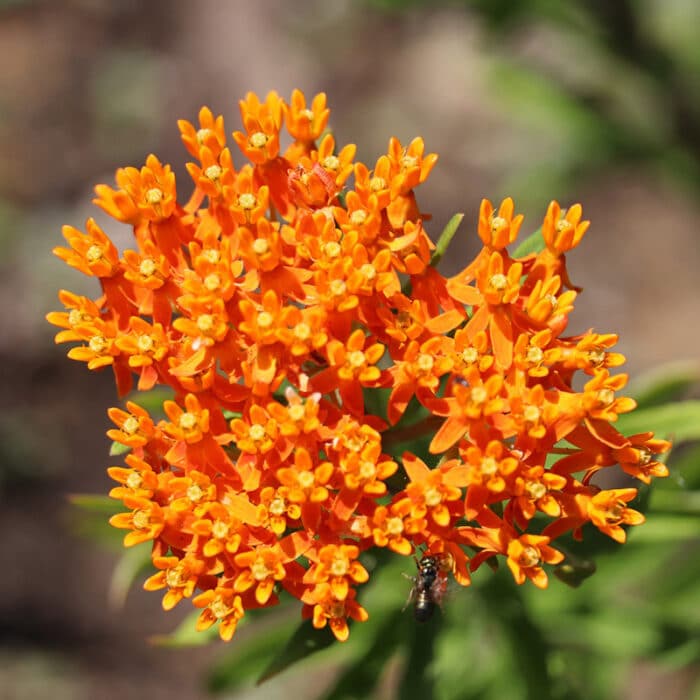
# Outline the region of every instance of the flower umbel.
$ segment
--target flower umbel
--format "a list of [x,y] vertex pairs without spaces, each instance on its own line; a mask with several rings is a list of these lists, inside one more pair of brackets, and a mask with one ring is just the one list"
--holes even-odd
[[[543,222],[541,251],[518,259],[508,252],[524,222],[510,197],[497,206],[484,199],[475,225],[483,250],[456,275],[446,280],[431,265],[434,247],[414,190],[427,179],[437,160],[419,137],[405,147],[394,137],[372,168],[355,160],[355,145],[338,146],[325,131],[330,112],[323,92],[309,99],[296,89],[288,103],[273,91],[263,100],[250,92],[239,104],[243,125],[228,146],[223,118],[202,107],[197,125],[179,121],[192,184],[178,191],[173,169],[150,154],[143,167],[118,169],[115,186],[97,185],[95,203],[116,220],[133,228],[134,248],[120,253],[107,234],[90,218],[83,233],[68,225],[62,230],[68,245],[54,250],[67,264],[98,280],[102,294],[95,300],[60,291],[65,310],[47,315],[59,330],[56,343],[78,343],[67,354],[94,370],[112,368],[119,396],[163,386],[172,392],[155,416],[135,400],[108,412],[115,426],[107,434],[124,447],[126,464],[108,469],[116,485],[109,494],[125,507],[109,521],[125,531],[124,546],[150,542],[156,573],[145,582],[148,590],[163,590],[165,610],[188,598],[200,612],[197,630],[217,625],[221,639],[230,640],[247,609],[276,605],[283,591],[297,599],[315,628],[328,627],[340,642],[349,638],[349,623],[368,619],[357,595],[373,573],[362,557],[371,548],[385,548],[403,557],[422,551],[438,555],[462,586],[486,558],[501,557],[519,584],[548,585],[547,569],[564,559],[555,540],[568,531],[581,538],[586,524],[622,543],[628,526],[641,524],[645,517],[631,507],[636,488],[600,489],[596,473],[619,464],[626,474],[645,483],[669,473],[659,458],[671,445],[647,432],[626,437],[614,427],[619,415],[634,410],[635,402],[621,394],[628,377],[612,373],[626,358],[610,350],[618,338],[612,334],[564,335],[577,293],[566,268],[566,255],[580,243],[589,225],[577,203],[565,211],[552,201]],[[423,442],[418,454],[403,448]]]

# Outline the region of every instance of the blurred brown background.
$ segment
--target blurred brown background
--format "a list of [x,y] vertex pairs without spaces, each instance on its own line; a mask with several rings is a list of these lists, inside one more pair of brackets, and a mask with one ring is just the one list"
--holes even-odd
[[[0,523],[3,569],[0,579],[0,700],[35,698],[203,698],[202,673],[221,647],[176,652],[152,648],[145,638],[172,628],[181,615],[161,613],[159,596],[132,591],[122,611],[108,607],[107,592],[115,555],[78,537],[66,501],[67,493],[107,492],[106,408],[116,401],[110,373],[94,374],[65,358],[43,316],[58,307],[57,288],[93,293],[93,286],[50,255],[65,222],[82,228],[87,215],[106,221],[90,203],[94,183],[112,183],[116,167],[142,164],[150,151],[173,165],[185,193],[187,155],[179,142],[176,119],[194,120],[202,103],[225,116],[228,133],[239,127],[238,100],[248,91],[327,91],[337,143],[358,143],[358,158],[372,164],[393,134],[405,143],[418,134],[441,159],[418,199],[435,216],[429,230],[436,236],[454,211],[466,211],[465,223],[442,269],[454,273],[477,248],[475,225],[480,198],[512,195],[526,219],[523,231],[535,231],[550,199],[557,198],[565,206],[579,200],[592,224],[582,247],[570,259],[571,278],[586,290],[578,301],[573,328],[617,332],[632,376],[671,360],[698,360],[700,229],[700,52],[697,39],[700,6],[692,0],[628,2],[413,2],[165,0],[0,0],[0,290],[2,378],[0,429]],[[302,680],[292,676],[244,697],[280,697]],[[653,697],[654,677],[634,697]],[[105,224],[117,241],[126,241],[117,225]]]

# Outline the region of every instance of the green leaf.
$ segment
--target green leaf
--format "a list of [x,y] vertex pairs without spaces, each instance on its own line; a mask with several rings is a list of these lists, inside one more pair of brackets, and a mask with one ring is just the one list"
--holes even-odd
[[292,665],[337,643],[335,638],[328,626],[322,629],[315,629],[310,620],[305,620],[297,629],[281,651],[271,660],[258,679],[257,684],[261,683],[280,673]]
[[689,400],[680,402],[638,410],[620,416],[615,426],[618,430],[626,435],[652,431],[659,437],[672,439],[676,443],[700,439],[700,400]]
[[69,502],[80,510],[86,513],[110,517],[118,511],[118,504],[112,499],[107,496],[91,494],[70,494],[68,497]]
[[533,253],[538,253],[544,249],[545,245],[541,228],[539,229],[526,238],[516,249],[512,256],[515,258],[521,258]]
[[638,378],[630,388],[630,392],[637,401],[639,409],[645,409],[676,401],[680,398],[691,388],[700,381],[700,372],[696,363],[678,362],[664,365]]
[[398,697],[407,700],[422,700],[435,697],[435,680],[430,670],[435,656],[435,647],[442,620],[441,610],[437,608],[433,617],[426,622],[421,624],[417,623],[410,619],[406,635],[406,640],[408,644],[408,654],[404,664],[403,674],[399,683],[399,690]]
[[628,532],[635,544],[645,544],[661,542],[676,543],[700,538],[700,516],[666,516],[656,515],[651,517],[640,528],[631,528]]
[[439,237],[434,251],[431,257],[430,264],[432,267],[436,267],[444,255],[451,241],[459,227],[464,217],[464,213],[457,213],[449,220]]
[[155,646],[171,648],[182,648],[207,645],[218,637],[218,625],[214,625],[207,630],[200,632],[196,630],[195,625],[198,618],[202,610],[195,610],[190,613],[185,618],[172,633],[163,635],[155,635],[150,637],[149,641]]
[[656,488],[651,491],[650,502],[650,508],[655,513],[682,514],[693,514],[700,517],[700,491],[687,491]]
[[[270,663],[271,658],[277,654],[297,624],[298,618],[296,614],[277,621],[257,619],[256,625],[248,627],[245,634],[234,638],[235,648],[221,659],[210,669],[207,681],[207,687],[212,693],[231,692],[245,686],[252,686]],[[241,622],[246,621],[247,615]]]
[[121,443],[117,441],[113,441],[110,447],[109,455],[113,457],[114,456],[118,456],[127,453],[131,451],[130,447]]
[[152,569],[151,550],[151,543],[146,542],[127,549],[117,562],[111,577],[108,598],[111,605],[116,608],[122,608],[128,593],[136,579],[143,573]]

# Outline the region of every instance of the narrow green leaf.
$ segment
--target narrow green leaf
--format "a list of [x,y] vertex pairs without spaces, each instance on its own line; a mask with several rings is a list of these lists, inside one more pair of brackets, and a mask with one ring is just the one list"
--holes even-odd
[[116,441],[113,441],[110,447],[109,454],[111,456],[118,456],[130,452],[131,448],[128,446]]
[[696,362],[677,362],[666,364],[638,378],[630,388],[631,393],[637,401],[639,409],[646,409],[675,401],[682,397],[686,392],[700,381],[700,371]]
[[540,228],[522,241],[513,254],[514,259],[524,257],[532,253],[538,253],[546,247],[542,236],[542,232]]
[[435,697],[435,679],[431,671],[435,655],[435,648],[442,621],[442,613],[438,607],[431,619],[421,624],[417,623],[409,617],[403,625],[406,629],[405,638],[408,645],[408,654],[404,664],[402,677],[399,683],[399,691],[398,696],[404,700],[423,700]]
[[107,496],[92,494],[69,494],[68,501],[82,511],[86,513],[108,516],[111,516],[119,510],[119,505],[112,499]]
[[283,648],[269,663],[258,679],[257,684],[261,683],[280,673],[292,665],[337,643],[336,639],[328,627],[321,629],[314,628],[310,620],[305,620],[296,630]]
[[182,648],[207,645],[218,637],[218,625],[214,625],[207,630],[200,632],[196,630],[195,625],[201,611],[195,610],[188,614],[172,633],[168,634],[150,636],[149,642],[155,646],[171,648]]
[[115,608],[123,607],[126,597],[134,582],[141,574],[152,568],[151,557],[151,543],[143,543],[142,544],[126,549],[116,564],[110,582],[108,597],[110,605]]
[[430,264],[433,268],[437,266],[447,250],[449,245],[460,225],[464,217],[464,213],[456,213],[449,221],[444,228],[439,237],[434,251],[431,257]]
[[615,426],[620,431],[627,435],[652,431],[659,437],[672,439],[677,443],[684,441],[700,439],[700,400],[688,400],[680,402],[639,410],[620,416]]

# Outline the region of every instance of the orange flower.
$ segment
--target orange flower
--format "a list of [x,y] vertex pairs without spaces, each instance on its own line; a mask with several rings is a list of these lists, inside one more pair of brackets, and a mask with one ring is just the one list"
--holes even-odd
[[342,642],[347,641],[349,634],[348,618],[362,622],[367,620],[369,616],[366,610],[355,601],[355,591],[351,589],[344,600],[339,600],[333,597],[330,585],[323,584],[316,587],[312,597],[313,603],[306,606],[303,613],[306,618],[312,616],[313,626],[318,629],[322,629],[328,624],[336,639]]
[[241,596],[236,594],[230,581],[220,582],[216,589],[210,589],[200,594],[193,599],[193,606],[203,609],[195,625],[196,631],[203,631],[209,629],[214,623],[219,623],[219,635],[223,641],[230,641],[234,635],[238,622],[244,617],[244,611]]
[[548,584],[547,576],[540,563],[556,564],[564,560],[564,555],[560,552],[549,546],[550,538],[543,536],[525,534],[510,541],[507,546],[507,563],[517,584],[523,584],[528,578],[539,588],[545,589]]

